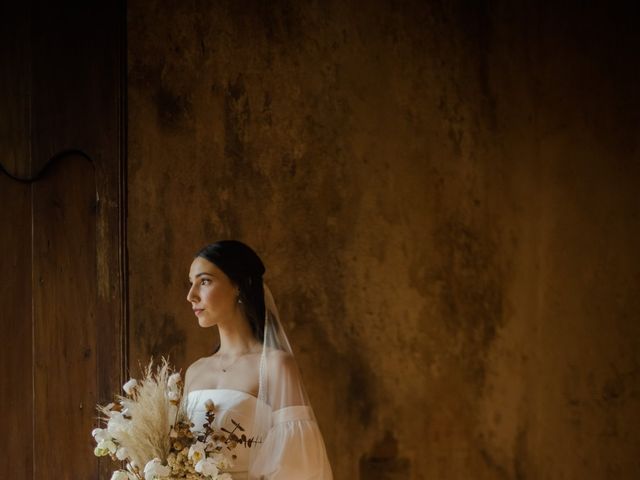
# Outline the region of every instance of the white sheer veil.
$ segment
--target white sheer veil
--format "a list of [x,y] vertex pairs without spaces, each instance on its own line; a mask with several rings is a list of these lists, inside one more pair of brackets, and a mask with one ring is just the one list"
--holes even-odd
[[[315,417],[302,381],[289,341],[282,324],[274,298],[267,284],[263,280],[265,308],[265,321],[263,345],[260,361],[258,400],[257,400],[252,434],[259,442],[250,449],[249,479],[260,479],[259,472],[263,471],[270,458],[278,455],[278,450],[285,447],[267,439],[271,427],[279,421],[290,418],[315,421]],[[303,457],[300,461],[305,462]]]

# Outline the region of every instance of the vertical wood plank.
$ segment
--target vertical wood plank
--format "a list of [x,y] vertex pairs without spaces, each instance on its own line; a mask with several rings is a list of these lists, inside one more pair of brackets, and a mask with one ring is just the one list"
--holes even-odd
[[32,176],[30,152],[30,113],[31,67],[30,7],[28,2],[0,2],[0,113],[0,162],[5,169],[13,175],[24,178]]
[[3,432],[0,436],[0,470],[2,478],[32,478],[32,426],[33,422],[32,383],[31,254],[31,186],[14,181],[0,172],[0,224],[1,233],[0,238],[0,292],[0,330],[2,334],[2,347],[0,351],[0,363],[2,370],[0,377],[0,422]]
[[99,332],[96,326],[96,305],[97,301],[95,172],[92,164],[82,156],[70,156],[50,164],[43,178],[33,184],[33,249],[34,350],[35,426],[34,478],[97,478],[97,463],[92,457],[93,442],[90,435],[95,415],[94,406],[98,400],[96,351]]

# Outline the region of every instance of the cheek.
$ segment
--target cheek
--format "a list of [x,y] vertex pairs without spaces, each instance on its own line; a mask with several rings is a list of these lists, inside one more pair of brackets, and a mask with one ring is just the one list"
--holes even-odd
[[229,305],[229,296],[227,291],[223,288],[216,288],[215,286],[203,292],[203,296],[207,303],[216,309],[225,308]]

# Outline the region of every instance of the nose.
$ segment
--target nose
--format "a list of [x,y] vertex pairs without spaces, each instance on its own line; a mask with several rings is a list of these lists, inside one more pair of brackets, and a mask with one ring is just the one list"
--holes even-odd
[[196,303],[198,300],[196,292],[194,290],[195,284],[191,286],[187,294],[187,296],[186,298],[189,303]]

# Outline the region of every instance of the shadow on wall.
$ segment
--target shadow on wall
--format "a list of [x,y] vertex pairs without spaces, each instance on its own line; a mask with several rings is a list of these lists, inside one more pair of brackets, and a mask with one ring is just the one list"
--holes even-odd
[[411,464],[409,460],[398,456],[398,442],[391,432],[387,431],[384,436],[374,447],[369,455],[363,456],[360,460],[360,478],[370,480],[405,480],[411,478]]

